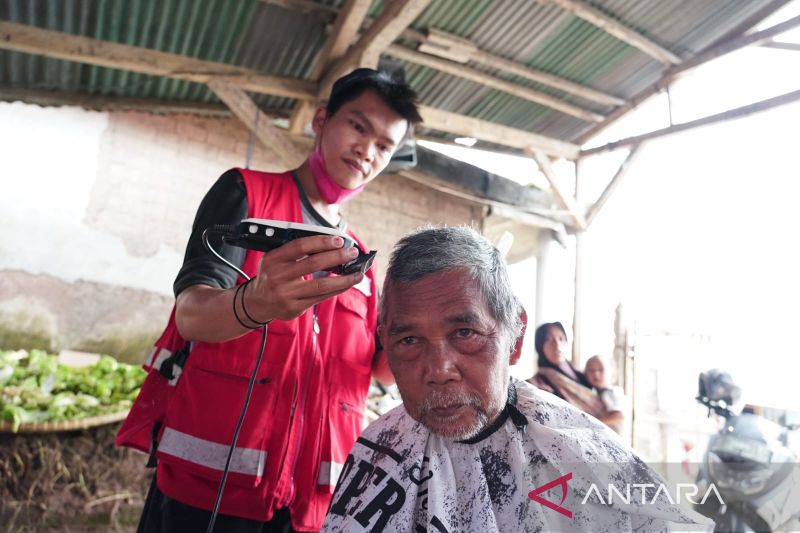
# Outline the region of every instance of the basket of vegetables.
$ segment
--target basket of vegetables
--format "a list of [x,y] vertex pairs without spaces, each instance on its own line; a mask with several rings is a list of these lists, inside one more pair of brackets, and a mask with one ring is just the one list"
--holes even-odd
[[56,356],[40,350],[0,351],[0,432],[23,433],[35,433],[80,430],[121,420],[125,417],[138,393],[146,374],[141,367],[121,363],[109,355],[100,356],[95,362],[87,366],[75,367],[60,362]]

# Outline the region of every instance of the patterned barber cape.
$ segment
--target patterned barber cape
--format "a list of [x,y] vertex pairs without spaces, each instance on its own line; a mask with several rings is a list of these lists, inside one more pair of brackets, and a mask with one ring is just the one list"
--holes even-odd
[[470,442],[457,442],[441,438],[413,419],[401,405],[374,422],[356,442],[344,466],[322,531],[327,532],[504,532],[543,532],[712,531],[713,522],[679,505],[660,476],[629,449],[606,426],[563,401],[524,382],[513,381],[509,388],[509,403],[497,422]]

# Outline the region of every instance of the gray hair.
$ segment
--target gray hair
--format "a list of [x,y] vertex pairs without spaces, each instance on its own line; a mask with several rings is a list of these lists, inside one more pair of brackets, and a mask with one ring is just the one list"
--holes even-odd
[[522,326],[520,315],[522,307],[511,286],[506,265],[500,253],[488,240],[473,229],[465,226],[455,227],[438,227],[427,226],[418,229],[401,238],[393,249],[385,279],[380,307],[380,322],[385,324],[389,291],[394,285],[411,283],[432,274],[455,269],[464,269],[476,281],[491,313],[512,345],[521,332]]

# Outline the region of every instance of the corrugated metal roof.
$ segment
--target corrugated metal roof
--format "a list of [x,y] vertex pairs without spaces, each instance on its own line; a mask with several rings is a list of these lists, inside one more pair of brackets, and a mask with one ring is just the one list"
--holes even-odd
[[[345,0],[318,0],[327,10],[312,13],[276,5],[263,0],[1,0],[0,19],[80,35],[247,67],[265,73],[297,78],[307,78],[325,42],[331,21],[330,8],[340,9]],[[433,0],[411,26],[421,33],[432,27],[469,39],[482,50],[528,66],[627,99],[655,82],[666,68],[652,58],[594,26],[548,2],[528,0]],[[80,93],[185,102],[215,102],[217,97],[202,84],[168,79],[0,50],[0,89],[44,89]],[[696,54],[770,1],[764,0],[596,0],[588,3],[683,58]],[[427,105],[570,141],[586,131],[592,124],[536,103],[473,82],[410,63],[404,63],[407,78]],[[613,108],[575,96],[554,88],[475,63],[468,66],[602,114]],[[295,103],[291,99],[259,95],[254,98],[267,112],[287,116]],[[374,0],[369,13],[374,16],[381,12],[382,0]]]

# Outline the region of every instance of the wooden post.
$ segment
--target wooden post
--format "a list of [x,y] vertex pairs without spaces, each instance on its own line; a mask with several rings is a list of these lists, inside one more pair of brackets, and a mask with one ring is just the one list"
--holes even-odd
[[[582,363],[581,349],[582,333],[582,310],[583,288],[583,272],[582,272],[584,249],[584,233],[582,229],[577,230],[575,236],[575,256],[574,281],[573,335],[572,350],[572,363],[575,368],[579,369]],[[581,176],[577,162],[575,168],[575,197],[577,205],[580,206]]]

